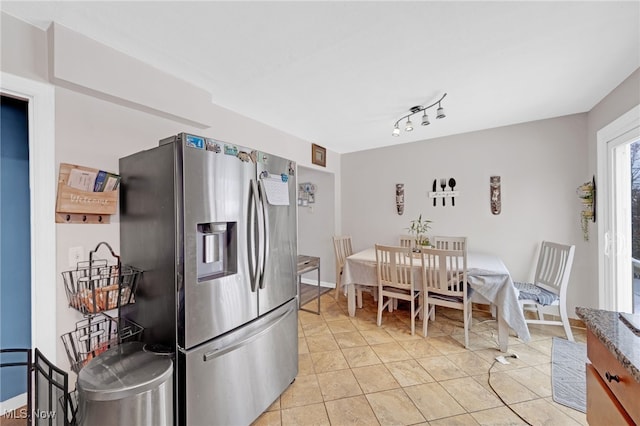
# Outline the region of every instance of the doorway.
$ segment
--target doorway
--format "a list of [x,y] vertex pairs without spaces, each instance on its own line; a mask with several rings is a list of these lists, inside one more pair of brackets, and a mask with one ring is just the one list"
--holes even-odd
[[335,174],[301,166],[298,166],[297,175],[297,183],[300,189],[301,184],[310,183],[313,194],[305,194],[304,190],[299,192],[298,210],[298,254],[320,257],[320,268],[321,286],[326,287],[333,287],[335,283],[335,259],[332,240],[335,228]]
[[[0,100],[0,261],[0,348],[31,348],[31,274],[29,162],[28,113],[28,102],[22,99],[1,95]],[[26,383],[22,379],[26,374],[25,368],[0,369],[0,402],[16,397],[26,392]]]
[[[53,86],[7,73],[1,72],[0,77],[0,94],[28,102],[27,120],[28,124],[29,158],[30,220],[30,270],[31,280],[30,284],[31,340],[29,347],[38,347],[50,361],[55,364],[57,343],[55,302],[56,298],[56,253],[54,213],[55,205],[55,119],[54,90]],[[16,397],[0,402],[0,413],[12,410],[26,405],[26,392]]]
[[627,312],[634,312],[634,286],[635,264],[633,260],[633,235],[632,220],[634,211],[632,203],[632,193],[635,155],[633,142],[640,141],[640,104],[599,131],[597,135],[597,150],[598,172],[601,179],[598,214],[603,219],[598,229],[599,244],[598,251],[600,283],[599,308],[608,310]]

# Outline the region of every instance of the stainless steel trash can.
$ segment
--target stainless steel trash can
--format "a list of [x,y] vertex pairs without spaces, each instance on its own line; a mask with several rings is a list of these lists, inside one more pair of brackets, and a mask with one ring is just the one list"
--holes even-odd
[[99,425],[103,426],[138,425],[173,426],[173,364],[169,356],[148,351],[142,342],[130,342],[113,347],[94,359],[79,372],[77,384],[78,392],[78,413],[77,418],[80,425],[92,426]]

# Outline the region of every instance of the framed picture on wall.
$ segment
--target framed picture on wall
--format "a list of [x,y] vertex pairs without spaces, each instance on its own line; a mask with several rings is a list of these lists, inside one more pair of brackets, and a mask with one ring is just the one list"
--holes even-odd
[[326,149],[316,144],[312,144],[312,163],[324,167],[326,167]]

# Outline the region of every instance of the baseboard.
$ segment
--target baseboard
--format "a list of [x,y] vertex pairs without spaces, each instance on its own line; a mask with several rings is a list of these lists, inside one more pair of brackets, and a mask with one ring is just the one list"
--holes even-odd
[[0,402],[0,416],[5,416],[9,412],[16,410],[27,405],[27,393],[22,394],[4,401]]
[[[302,283],[312,285],[317,285],[318,281],[311,278],[304,278],[304,276],[301,280]],[[336,284],[335,283],[327,282],[321,280],[320,282],[320,286],[322,287],[331,288],[335,288]]]

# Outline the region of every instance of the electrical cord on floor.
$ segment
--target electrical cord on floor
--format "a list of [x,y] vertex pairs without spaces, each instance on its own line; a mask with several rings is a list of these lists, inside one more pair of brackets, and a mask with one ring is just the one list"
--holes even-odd
[[[504,400],[491,384],[491,372],[493,368],[498,361],[496,358],[493,362],[488,371],[488,378],[487,382],[489,386],[494,393],[507,408],[511,411],[524,422],[528,425],[531,426],[533,425],[525,419],[508,404]],[[505,357],[518,358],[514,353],[510,355],[506,355]]]

